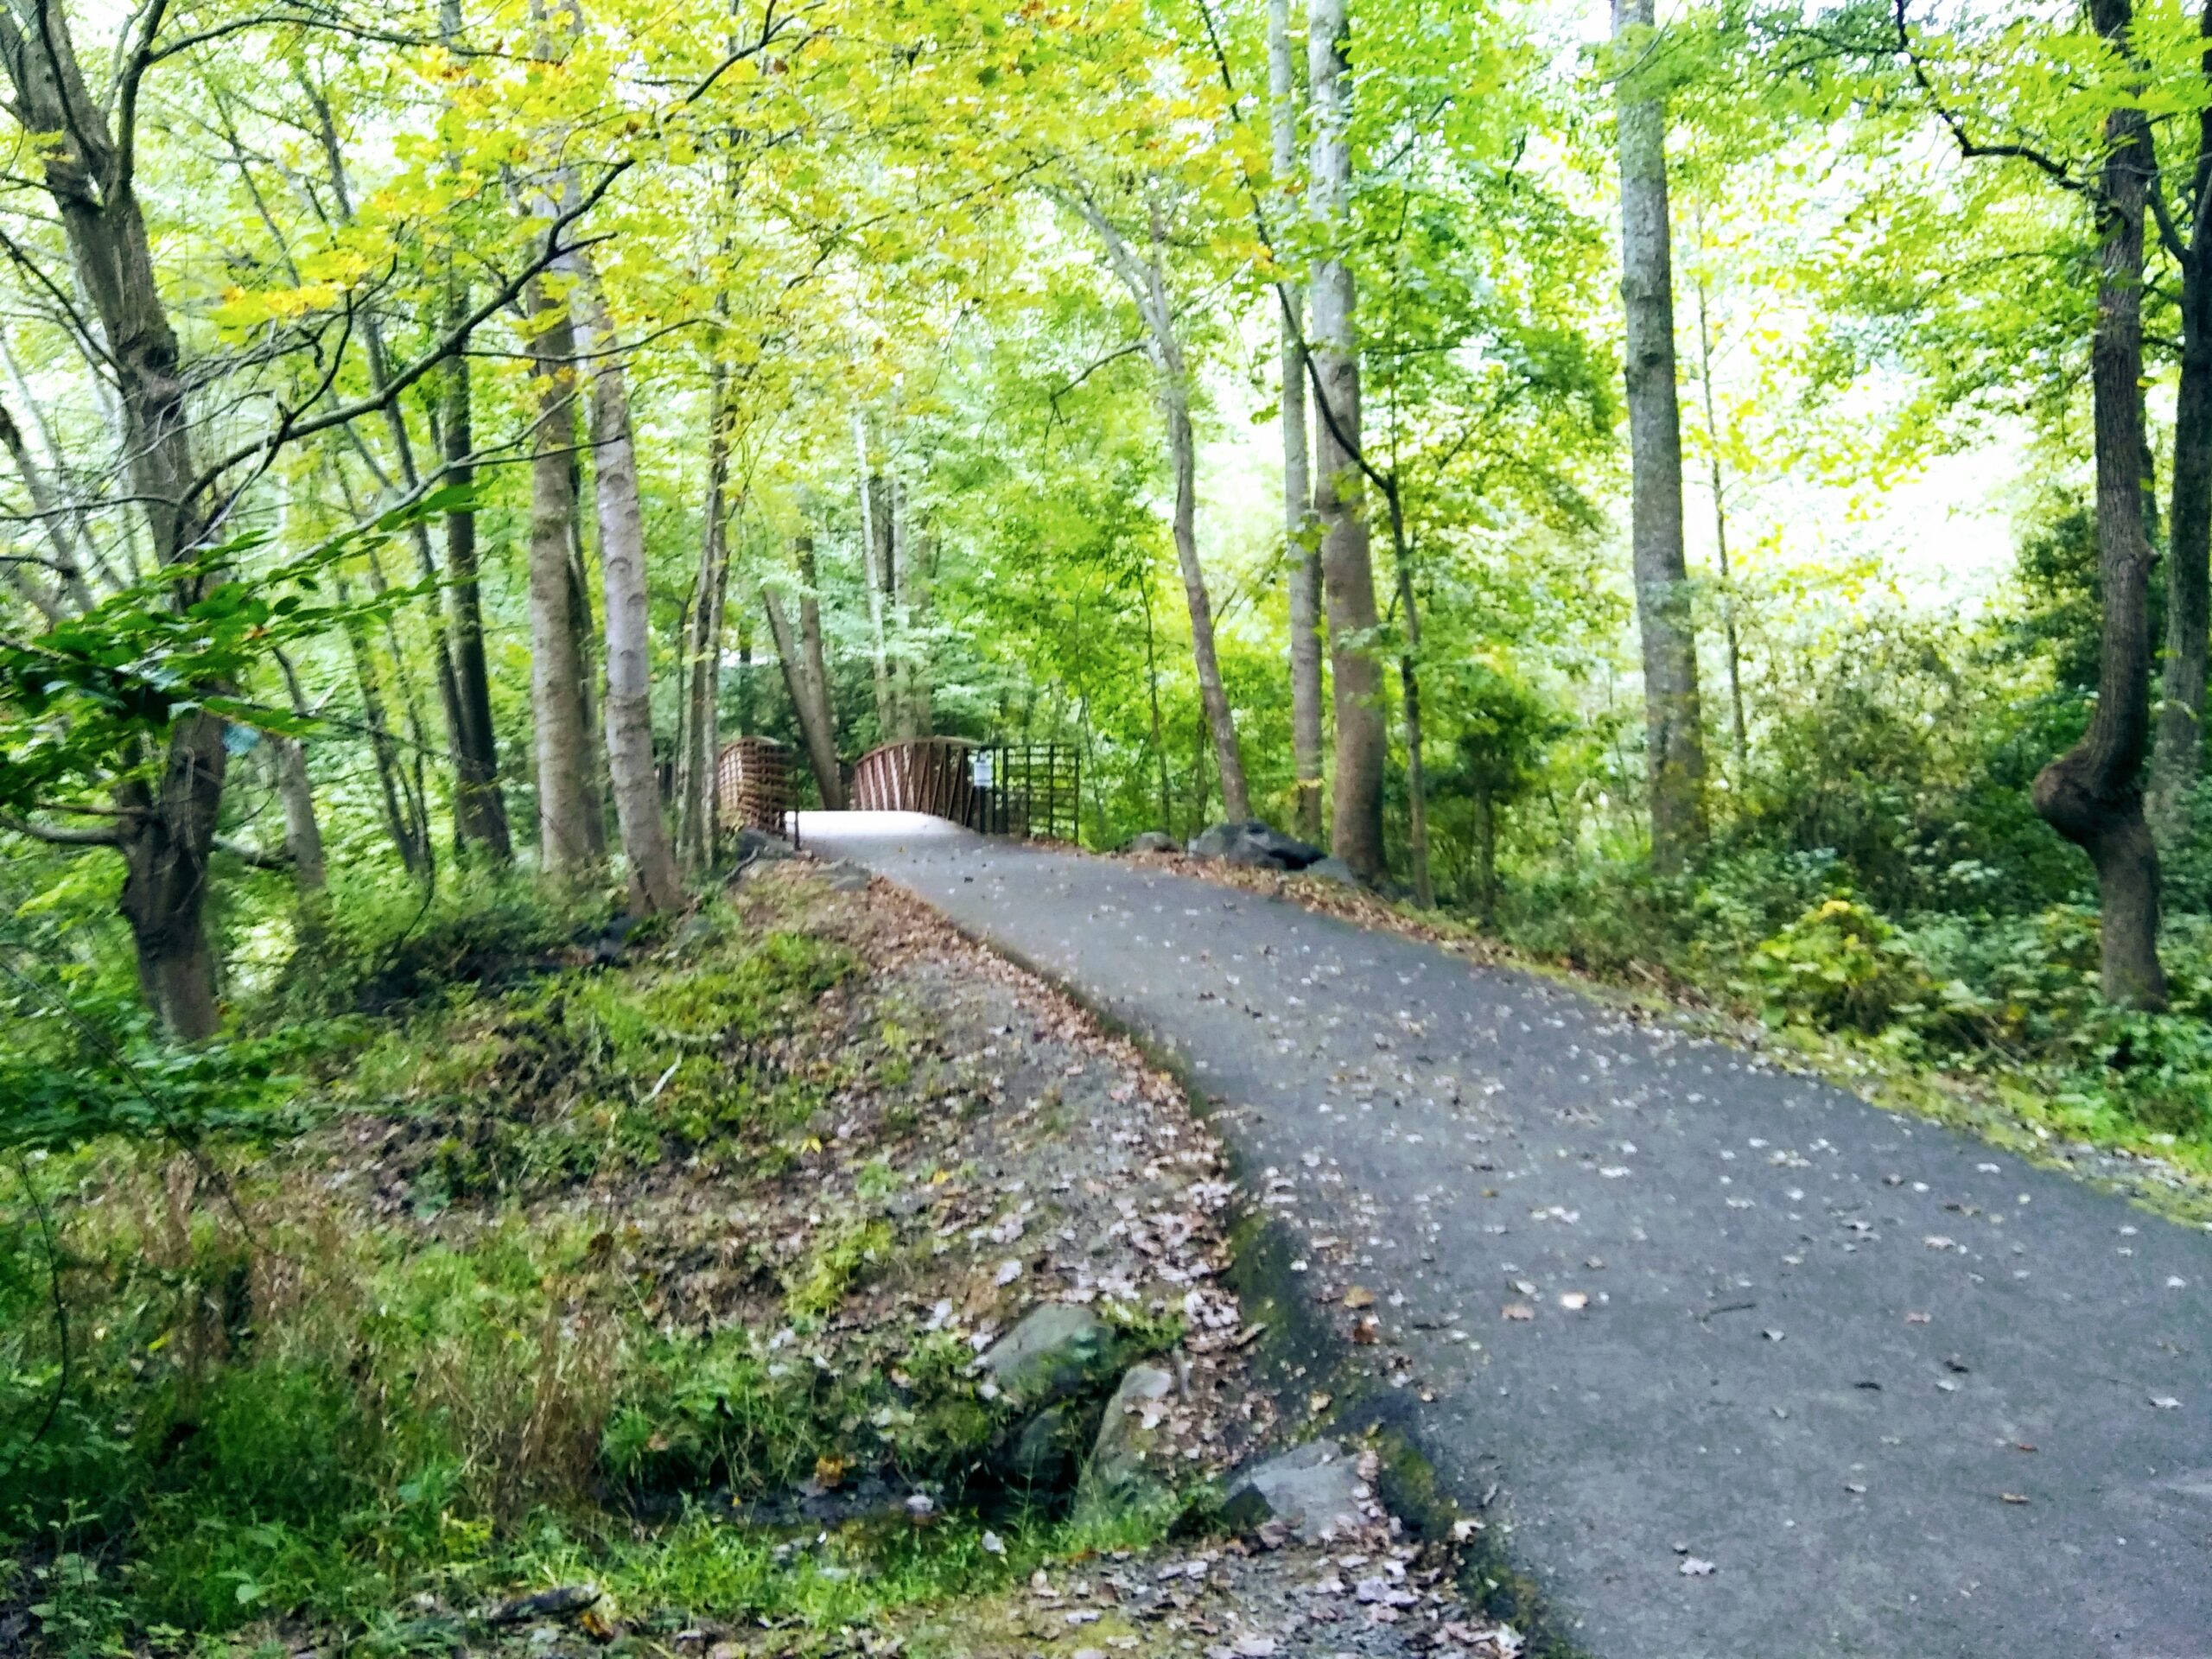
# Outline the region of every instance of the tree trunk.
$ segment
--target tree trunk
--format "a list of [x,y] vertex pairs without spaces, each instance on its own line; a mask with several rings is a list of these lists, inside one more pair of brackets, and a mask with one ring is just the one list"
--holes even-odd
[[873,681],[879,741],[890,742],[899,735],[896,696],[892,684],[886,626],[886,570],[890,556],[890,522],[881,505],[882,483],[870,451],[865,416],[856,408],[851,418],[856,459],[857,500],[861,530],[860,556],[870,620]]
[[1240,741],[1219,671],[1210,598],[1198,551],[1195,531],[1195,447],[1188,402],[1188,381],[1180,353],[1171,341],[1164,342],[1161,355],[1161,394],[1175,486],[1173,533],[1192,636],[1192,653],[1202,709],[1211,735],[1227,821],[1243,822],[1251,816]]
[[[2089,728],[2075,747],[2047,766],[2034,781],[2033,804],[2054,830],[2087,851],[2097,874],[2101,898],[2102,992],[2111,1002],[2149,1008],[2164,1007],[2167,989],[2158,953],[2161,883],[2157,848],[2145,818],[2139,777],[2150,736],[2148,684],[2151,654],[2146,598],[2152,550],[2143,517],[2142,302],[2146,188],[2153,162],[2149,130],[2140,109],[2125,107],[2107,116],[2107,149],[2097,198],[2102,255],[2091,362],[2096,475],[2095,509],[2102,608],[2098,698]],[[2100,34],[2126,51],[2131,0],[2092,0],[2091,17]]]
[[[1693,620],[1683,548],[1681,467],[1675,361],[1664,105],[1630,71],[1619,84],[1617,108],[1622,224],[1626,387],[1632,465],[1631,553],[1643,667],[1653,861],[1661,873],[1679,873],[1706,837],[1705,764]],[[1615,40],[1649,34],[1653,20],[1653,0],[1614,0]],[[1623,62],[1636,46],[1623,46]]]
[[[122,448],[130,486],[147,519],[157,563],[171,567],[195,550],[205,532],[181,353],[162,293],[133,178],[122,163],[106,105],[89,93],[76,58],[68,16],[58,5],[35,7],[38,41],[26,37],[13,12],[0,12],[0,65],[16,93],[10,112],[29,133],[67,134],[69,142],[41,143],[33,153],[65,235],[74,284],[95,314],[123,412]],[[198,711],[173,722],[157,791],[133,782],[118,791],[118,805],[127,811],[120,847],[127,869],[121,906],[134,933],[142,988],[171,1035],[189,1041],[212,1035],[217,1022],[214,960],[203,927],[207,865],[226,771],[220,718]],[[223,575],[214,571],[175,582],[175,603],[188,606]]]
[[580,629],[574,613],[570,541],[577,508],[574,467],[575,421],[573,332],[564,304],[536,283],[531,291],[531,375],[537,417],[531,460],[528,593],[532,652],[531,699],[541,870],[550,876],[572,881],[588,876],[598,864],[597,805],[590,783],[585,660],[579,649]]
[[901,698],[906,735],[917,738],[929,736],[933,730],[933,683],[926,639],[931,601],[931,569],[919,546],[911,517],[910,492],[894,474],[891,499],[901,675]]
[[1713,511],[1717,569],[1719,575],[1732,720],[1732,733],[1737,788],[1740,790],[1748,769],[1748,733],[1741,683],[1740,652],[1728,547],[1726,500],[1713,379],[1713,350],[1705,286],[1701,276],[1697,288],[1701,387],[1709,453],[1709,481]]
[[591,582],[584,543],[583,472],[579,457],[572,457],[570,491],[578,505],[569,522],[569,610],[575,637],[575,652],[582,670],[578,693],[582,709],[585,786],[588,807],[585,816],[588,851],[594,868],[605,861],[608,849],[607,829],[612,806],[603,724],[599,717],[597,691],[600,683],[598,620],[591,601]]
[[712,863],[715,851],[715,793],[721,632],[728,563],[727,488],[728,467],[728,411],[725,406],[725,375],[718,365],[712,374],[707,490],[700,569],[693,598],[686,659],[684,753],[680,763],[679,852],[687,869],[703,870]]
[[[304,910],[315,905],[327,886],[327,870],[322,841],[302,741],[296,737],[280,736],[272,739],[276,786],[284,817],[284,843]],[[286,684],[289,699],[296,715],[305,719],[311,713],[291,661],[280,651],[275,654]]]
[[1103,243],[1109,262],[1138,308],[1157,378],[1175,488],[1172,527],[1192,630],[1194,671],[1220,778],[1226,818],[1235,821],[1249,820],[1250,810],[1240,741],[1220,675],[1210,599],[1196,541],[1195,446],[1190,411],[1191,380],[1166,285],[1165,230],[1156,208],[1150,210],[1148,257],[1141,260],[1119,230],[1087,194],[1074,204]]
[[1311,211],[1331,250],[1317,264],[1313,279],[1311,338],[1317,417],[1314,505],[1322,531],[1320,556],[1331,639],[1336,766],[1332,840],[1335,854],[1363,879],[1376,880],[1385,872],[1382,805],[1387,741],[1381,702],[1381,675],[1369,641],[1377,620],[1363,479],[1359,470],[1360,377],[1354,278],[1342,245],[1350,236],[1349,35],[1345,0],[1309,0],[1308,82],[1313,118]]
[[[422,874],[426,867],[423,842],[427,830],[415,814],[389,719],[366,630],[358,617],[348,617],[342,625],[354,666],[362,705],[363,721],[379,787],[385,823],[404,869],[411,876]],[[351,607],[347,586],[341,581],[337,589],[341,607]]]
[[676,862],[662,815],[653,747],[651,701],[651,633],[644,532],[626,372],[619,337],[588,255],[575,255],[578,317],[594,360],[590,377],[591,433],[594,459],[594,499],[599,530],[606,646],[605,728],[608,772],[634,905],[647,915],[675,909],[681,897]]
[[811,537],[800,537],[797,543],[801,581],[804,585],[800,603],[800,627],[794,632],[779,595],[764,587],[761,597],[823,807],[830,810],[845,810],[847,802],[827,687],[826,669],[821,648],[818,604],[812,589],[816,573]]
[[[1303,351],[1303,291],[1298,284],[1285,280],[1279,287],[1281,409],[1294,786],[1294,818],[1297,835],[1314,842],[1323,835],[1323,730],[1320,620],[1321,576],[1319,529],[1313,515],[1306,378]],[[1277,199],[1287,218],[1292,204],[1297,153],[1297,104],[1288,0],[1269,0],[1268,28],[1272,158]]]
[[1491,789],[1485,784],[1478,784],[1475,789],[1477,873],[1477,896],[1479,918],[1485,926],[1494,925],[1497,897],[1495,803]]
[[756,722],[753,678],[753,634],[750,610],[741,607],[738,620],[738,671],[737,709],[738,736],[751,736],[756,733]]
[[1407,774],[1409,864],[1416,904],[1424,908],[1434,907],[1434,893],[1430,868],[1423,725],[1418,660],[1421,645],[1421,627],[1410,549],[1396,483],[1397,469],[1394,462],[1387,501],[1392,539],[1398,601],[1402,614],[1406,648],[1399,656],[1402,709],[1408,752]]
[[183,1041],[197,1041],[213,1035],[219,1023],[214,960],[203,922],[208,864],[227,763],[221,719],[197,710],[175,721],[157,787],[134,783],[118,791],[118,800],[132,815],[121,844],[126,874],[120,906],[131,928],[142,993],[169,1034]]
[[1149,699],[1151,741],[1158,766],[1161,833],[1172,836],[1172,798],[1168,763],[1165,742],[1155,637],[1155,625],[1147,571],[1140,574],[1140,588],[1145,626],[1146,661]]
[[[2179,384],[2176,409],[2167,566],[2166,657],[2145,812],[2162,848],[2170,850],[2188,838],[2195,828],[2190,804],[2202,766],[2207,677],[2208,628],[2212,623],[2212,107],[2200,113],[2189,254],[2181,263],[2179,306],[2182,340]],[[2200,32],[2212,41],[2212,3],[2201,14]],[[2212,46],[2201,58],[2202,74],[2212,83]]]
[[[499,865],[512,861],[512,838],[498,774],[496,737],[493,723],[480,601],[475,512],[472,506],[446,514],[447,568],[459,727],[455,804],[456,830],[462,842],[478,845]],[[465,353],[455,355],[448,366],[442,437],[444,454],[443,484],[468,488],[474,482],[472,391],[468,361]],[[448,311],[466,312],[467,289],[456,286]]]

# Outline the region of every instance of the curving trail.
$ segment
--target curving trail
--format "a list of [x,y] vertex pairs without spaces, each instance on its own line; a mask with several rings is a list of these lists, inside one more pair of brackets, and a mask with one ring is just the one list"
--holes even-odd
[[987,841],[937,821],[892,815],[806,815],[809,849],[868,864],[1177,1052],[1224,1103],[1213,1117],[1243,1161],[1253,1198],[1305,1231],[1314,1289],[1373,1288],[1384,1344],[1409,1356],[1421,1435],[1463,1499],[1498,1489],[1490,1515],[1593,1659],[2204,1659],[2212,1655],[2212,1238],[1958,1135],[1890,1115],[1714,1043],[1637,1025],[1565,989],[1243,893],[1101,859]]

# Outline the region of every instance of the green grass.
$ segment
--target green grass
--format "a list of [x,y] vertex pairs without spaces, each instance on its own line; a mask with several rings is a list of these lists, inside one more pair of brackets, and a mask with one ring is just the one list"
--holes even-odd
[[[980,1394],[963,1342],[900,1327],[857,1328],[854,1300],[910,1268],[887,1205],[914,1175],[878,1154],[791,1258],[708,1217],[671,1260],[648,1256],[621,1217],[671,1171],[734,1198],[817,1150],[824,1105],[866,1068],[894,1138],[937,1057],[909,1021],[854,1031],[837,993],[861,974],[850,948],[789,925],[765,929],[712,911],[685,947],[612,971],[550,969],[502,988],[478,935],[544,939],[545,918],[524,907],[476,931],[461,916],[410,960],[481,978],[416,984],[405,1006],[354,1027],[325,1078],[292,1077],[250,1135],[211,1135],[196,1158],[113,1138],[25,1165],[36,1192],[0,1192],[0,1559],[16,1563],[0,1594],[36,1609],[38,1650],[60,1659],[339,1643],[365,1655],[447,1652],[470,1637],[463,1617],[516,1590],[593,1578],[633,1631],[670,1633],[690,1618],[788,1620],[825,1630],[908,1605],[1014,1583],[1049,1552],[1099,1547],[1105,1535],[1053,1522],[999,1486],[992,1462],[1011,1408]],[[849,1469],[939,1492],[938,1513],[796,1540],[739,1524],[734,1508]],[[652,1312],[658,1280],[685,1272],[687,1247],[756,1277],[766,1325],[680,1330]],[[55,1222],[71,1344],[66,1390],[63,1381],[41,1210]],[[1134,1537],[1161,1523],[1141,1516],[1115,1523]]]

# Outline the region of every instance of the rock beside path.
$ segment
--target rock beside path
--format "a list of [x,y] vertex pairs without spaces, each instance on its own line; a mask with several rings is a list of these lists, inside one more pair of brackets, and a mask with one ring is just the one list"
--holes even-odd
[[1288,871],[1301,871],[1327,857],[1324,850],[1280,831],[1256,819],[1214,825],[1203,831],[1187,845],[1190,855],[1238,864]]
[[1230,1482],[1223,1510],[1224,1521],[1237,1528],[1255,1528],[1271,1520],[1283,1522],[1303,1541],[1316,1544],[1360,1525],[1370,1490],[1354,1459],[1333,1440],[1316,1440],[1239,1471]]
[[1141,1363],[1127,1371],[1108,1403],[1080,1483],[1077,1503],[1087,1510],[1109,1513],[1137,1506],[1166,1490],[1165,1484],[1152,1471],[1148,1464],[1160,1440],[1165,1402],[1174,1389],[1174,1378],[1160,1366]]
[[1112,1367],[1116,1344],[1114,1330],[1090,1307],[1053,1301],[1035,1307],[982,1356],[982,1368],[1000,1389],[1033,1407],[1046,1406],[1103,1385]]
[[1153,853],[1172,853],[1182,850],[1181,844],[1173,837],[1160,830],[1147,830],[1132,836],[1118,849],[1126,854]]

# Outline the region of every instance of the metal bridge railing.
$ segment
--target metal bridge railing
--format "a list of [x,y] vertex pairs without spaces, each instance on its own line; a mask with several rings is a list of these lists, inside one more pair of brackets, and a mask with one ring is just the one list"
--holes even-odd
[[855,810],[918,810],[990,834],[1021,838],[1079,839],[1080,775],[1078,753],[1071,746],[1055,744],[977,744],[953,738],[927,738],[885,744],[861,758],[854,769],[850,800]]

